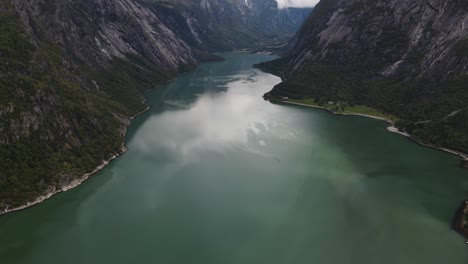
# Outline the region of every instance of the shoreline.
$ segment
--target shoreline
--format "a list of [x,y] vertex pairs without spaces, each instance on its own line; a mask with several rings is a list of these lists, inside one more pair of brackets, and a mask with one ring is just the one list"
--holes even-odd
[[[128,128],[131,124],[131,121],[140,115],[148,111],[150,108],[148,105],[145,110],[141,111],[134,115],[127,118],[129,122],[124,125],[123,141],[120,148],[117,152],[111,153],[110,158],[102,161],[95,169],[90,172],[84,174],[80,177],[71,181],[68,185],[64,186],[59,189],[55,188],[49,188],[49,191],[36,198],[35,200],[14,208],[9,208],[0,212],[0,216],[10,213],[23,211],[24,210],[36,206],[58,194],[66,192],[79,186],[89,179],[89,178],[97,173],[103,169],[113,161],[122,155],[126,153],[128,149],[125,144]],[[143,97],[143,104],[147,99]]]
[[355,113],[351,112],[337,113],[325,107],[312,105],[299,103],[287,101],[283,101],[272,99],[268,99],[269,101],[277,103],[288,104],[301,106],[318,109],[326,111],[331,114],[335,115],[348,116],[361,116],[370,118],[378,120],[387,121],[385,122],[392,124],[390,125],[394,125],[393,121],[387,118],[381,117],[365,114]]
[[[148,104],[145,109],[137,113],[132,116],[128,116],[124,118],[123,134],[123,138],[120,149],[116,152],[110,153],[110,158],[102,161],[95,169],[88,173],[83,174],[82,176],[72,181],[66,186],[62,187],[59,189],[50,187],[46,192],[38,197],[33,201],[32,201],[20,206],[12,208],[8,208],[0,212],[0,217],[6,214],[15,212],[19,212],[24,210],[35,206],[59,194],[75,188],[79,186],[86,181],[92,176],[102,170],[114,160],[127,152],[128,148],[126,147],[127,133],[132,121],[133,120],[140,115],[150,110],[150,106]],[[141,97],[142,101],[142,105],[146,103],[146,97],[144,96],[146,92],[156,89],[163,85],[168,83],[178,77],[176,76],[168,80],[165,83],[156,85],[152,88],[150,88],[143,92]]]
[[424,143],[414,138],[409,134],[405,132],[400,131],[394,126],[395,122],[387,118],[386,118],[364,114],[356,113],[347,112],[349,113],[337,113],[330,110],[324,107],[305,104],[286,101],[282,101],[269,98],[268,100],[271,102],[283,104],[287,104],[313,108],[326,111],[331,114],[335,115],[348,116],[360,116],[374,119],[384,121],[391,125],[387,127],[387,131],[401,135],[406,137],[412,141],[422,146],[431,148],[440,151],[452,154],[457,156],[461,158],[463,162],[468,162],[468,154],[455,150],[443,147],[439,147],[432,145]]
[[21,206],[0,211],[0,216],[4,215],[8,213],[17,212],[24,210],[37,205],[51,198],[56,195],[67,191],[75,188],[79,186],[86,181],[92,176],[107,166],[113,160],[124,154],[127,150],[127,148],[123,146],[118,153],[114,153],[109,159],[101,161],[103,162],[99,165],[92,171],[81,176],[81,177],[74,180],[69,184],[59,189],[54,188],[54,190],[44,194],[40,196],[33,201]]
[[[145,109],[130,117],[128,117],[129,121],[132,121],[133,120],[140,115],[144,113],[145,113],[150,110],[150,108],[148,105]],[[125,134],[124,136],[126,136],[126,131]],[[145,103],[145,101],[142,102]]]

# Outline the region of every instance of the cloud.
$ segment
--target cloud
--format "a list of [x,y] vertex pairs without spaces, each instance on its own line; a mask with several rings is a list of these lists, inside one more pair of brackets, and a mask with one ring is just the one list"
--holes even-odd
[[319,1],[320,0],[275,0],[278,2],[279,8],[298,7],[312,7],[316,5]]

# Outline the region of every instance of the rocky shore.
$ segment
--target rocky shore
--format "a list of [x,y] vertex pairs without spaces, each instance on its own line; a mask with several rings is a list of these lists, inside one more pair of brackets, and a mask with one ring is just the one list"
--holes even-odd
[[88,180],[90,176],[94,175],[108,165],[110,162],[126,152],[127,148],[123,145],[119,152],[113,153],[111,157],[107,160],[103,160],[100,165],[96,167],[93,171],[85,174],[79,178],[72,181],[68,184],[64,186],[56,187],[52,187],[44,194],[38,197],[33,201],[27,203],[21,206],[13,208],[8,208],[2,211],[0,211],[0,215],[6,214],[11,212],[20,211],[36,205],[46,200],[59,193],[65,192],[76,187],[77,187],[87,180]]
[[457,210],[455,214],[452,226],[452,228],[460,234],[468,241],[468,200],[464,200]]
[[[0,211],[0,216],[11,212],[20,211],[39,204],[55,195],[72,189],[77,187],[90,178],[90,177],[106,167],[111,161],[117,158],[123,154],[127,151],[127,147],[125,145],[125,141],[127,133],[128,128],[131,124],[131,121],[140,115],[148,111],[150,108],[148,105],[145,109],[139,112],[134,115],[127,118],[123,118],[123,122],[125,125],[122,129],[122,133],[124,139],[119,150],[119,151],[110,154],[110,158],[102,161],[94,170],[90,172],[85,174],[78,178],[63,186],[57,187],[52,187],[47,190],[44,194],[37,198],[33,201],[27,203],[21,206],[13,208],[8,208],[4,210]],[[142,97],[142,103],[146,103],[146,98]]]

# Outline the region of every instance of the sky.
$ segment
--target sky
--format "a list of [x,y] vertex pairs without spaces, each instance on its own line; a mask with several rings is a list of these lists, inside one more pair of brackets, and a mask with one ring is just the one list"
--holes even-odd
[[277,0],[278,4],[280,8],[291,7],[312,7],[316,5],[319,1],[320,0]]

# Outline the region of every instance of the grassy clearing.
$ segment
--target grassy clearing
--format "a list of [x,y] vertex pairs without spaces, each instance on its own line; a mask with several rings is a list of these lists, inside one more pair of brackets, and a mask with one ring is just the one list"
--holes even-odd
[[377,117],[384,118],[396,121],[398,118],[392,115],[381,112],[373,108],[362,105],[359,105],[355,106],[346,106],[345,111],[345,113],[352,113],[369,115]]
[[304,104],[317,107],[326,107],[324,106],[319,104],[315,99],[311,98],[306,98],[302,99],[289,99],[284,101],[290,102]]
[[384,113],[380,111],[370,107],[362,105],[349,105],[345,102],[320,102],[313,98],[306,98],[302,99],[289,99],[284,101],[287,102],[296,103],[308,105],[312,107],[316,107],[323,108],[327,110],[331,111],[337,114],[352,114],[365,115],[397,121],[399,119],[392,115]]

